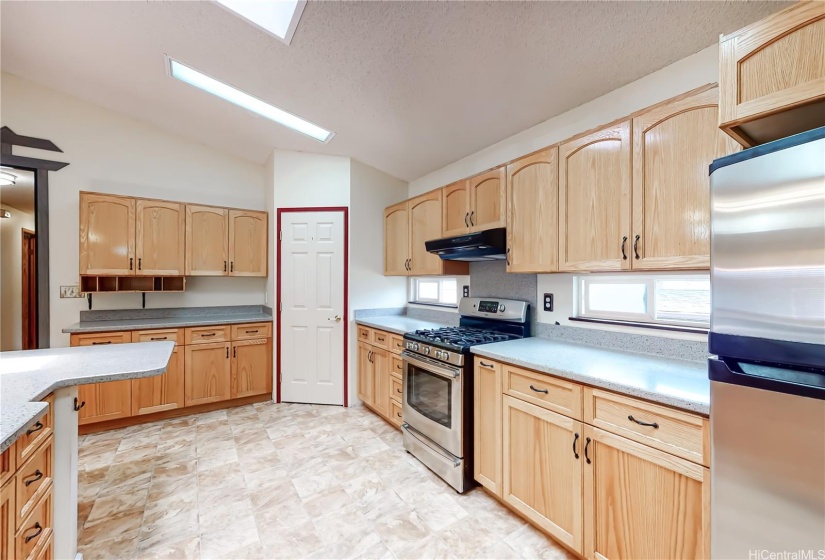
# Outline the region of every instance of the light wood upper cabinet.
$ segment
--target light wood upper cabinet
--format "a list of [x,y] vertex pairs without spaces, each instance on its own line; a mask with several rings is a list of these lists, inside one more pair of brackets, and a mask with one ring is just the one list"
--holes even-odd
[[135,200],[128,197],[80,192],[80,259],[79,264],[80,274],[99,275],[135,275]]
[[185,272],[185,226],[186,220],[185,205],[180,203],[141,199],[135,199],[136,219],[135,255],[137,260],[137,275],[158,275],[183,276]]
[[559,148],[559,225],[559,269],[563,271],[615,271],[630,268],[630,246],[629,239],[631,212],[631,121],[625,121],[562,144]]
[[409,275],[436,275],[442,273],[442,261],[437,255],[426,252],[425,241],[441,238],[442,191],[436,190],[414,198],[408,202],[410,254]]
[[240,210],[229,210],[229,259],[230,263],[229,272],[231,276],[266,277],[268,272],[268,214],[264,212],[259,212]]
[[231,365],[230,360],[230,343],[226,342],[205,344],[197,344],[185,347],[185,405],[190,406],[228,400],[230,396]]
[[384,218],[384,275],[399,275],[403,276],[408,274],[407,266],[409,258],[409,242],[408,203],[405,201],[385,209]]
[[633,559],[694,559],[709,558],[710,479],[707,468],[590,426],[585,426],[584,482],[585,558],[602,558],[610,560]]
[[229,274],[228,263],[228,210],[224,208],[205,206],[186,205],[186,275],[193,276],[224,276]]
[[503,398],[503,500],[564,544],[579,553],[583,551],[583,523],[582,500],[583,473],[582,442],[583,426],[580,422],[506,395]]
[[479,231],[506,226],[506,168],[503,166],[471,178],[467,181],[470,203],[470,213],[469,217],[470,231]]
[[272,393],[272,338],[250,340],[236,341],[232,343],[231,384],[231,398],[237,398]]
[[469,231],[470,197],[467,180],[462,180],[442,188],[443,196],[442,223],[442,236],[445,237],[460,235]]
[[710,89],[660,105],[633,119],[633,227],[627,250],[632,256],[632,269],[708,269],[710,262],[710,194],[708,168],[713,160],[731,153],[737,149],[736,143],[717,127],[718,103],[718,87]]
[[474,479],[495,495],[502,497],[502,364],[481,357],[476,357],[474,371],[474,425]]
[[744,146],[752,146],[825,125],[825,4],[821,1],[802,1],[720,39],[720,126]]
[[523,158],[508,165],[506,186],[507,200],[507,271],[524,273],[529,272],[554,272],[558,270],[559,227],[558,222],[558,148],[554,147]]
[[184,348],[176,346],[169,361],[166,372],[160,375],[131,380],[131,412],[133,416],[158,412],[184,407]]

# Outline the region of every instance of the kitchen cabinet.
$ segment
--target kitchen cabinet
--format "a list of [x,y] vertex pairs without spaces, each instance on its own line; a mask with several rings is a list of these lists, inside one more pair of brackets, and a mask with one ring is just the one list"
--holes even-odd
[[229,210],[229,276],[266,277],[268,264],[268,214],[264,212],[259,212],[240,210]]
[[501,364],[476,356],[474,366],[474,404],[473,408],[474,420],[474,479],[496,496],[502,497],[502,379]]
[[185,347],[185,405],[190,406],[228,400],[231,394],[230,383],[231,379],[230,342],[216,342],[214,343],[194,344]]
[[583,547],[583,525],[582,502],[583,471],[581,453],[583,424],[578,421],[506,395],[503,399],[503,485],[502,497],[506,503],[573,550],[581,554]]
[[384,218],[384,233],[385,237],[384,252],[384,275],[408,275],[409,243],[409,232],[408,203],[405,201],[385,209]]
[[585,557],[610,559],[692,559],[709,558],[710,475],[707,468],[594,427],[585,425],[584,430],[584,481]]
[[566,142],[559,146],[559,270],[564,271],[616,271],[630,268],[629,237],[631,213],[631,122],[628,120]]
[[372,407],[379,415],[389,418],[390,392],[390,368],[389,351],[373,347],[371,360],[374,370],[374,385]]
[[272,393],[272,338],[260,338],[255,339],[232,341],[231,382],[231,399]]
[[520,159],[508,165],[506,169],[507,247],[507,272],[529,273],[558,272],[559,225],[558,220],[558,147],[553,147]]
[[404,349],[395,345],[392,340],[398,337],[384,331],[358,325],[357,392],[358,398],[370,409],[399,428],[402,421],[403,385],[401,372],[394,369],[400,360],[400,352]]
[[506,226],[506,168],[503,166],[449,185],[443,188],[442,230],[444,237],[458,236],[466,233]]
[[80,192],[80,213],[79,220],[80,230],[79,269],[81,275],[135,275],[135,240],[136,230],[135,199],[122,196]]
[[154,275],[183,276],[185,272],[185,204],[155,200],[135,199],[136,224],[135,241],[136,275],[156,276]]
[[15,498],[15,482],[12,480],[0,487],[0,538],[3,540],[0,543],[0,560],[12,560],[16,558],[14,549],[15,543],[16,503]]
[[359,399],[366,405],[371,406],[374,401],[375,377],[375,372],[372,360],[372,347],[364,342],[358,342],[358,369],[357,374],[358,378],[357,387],[357,394]]
[[470,196],[467,184],[467,180],[462,180],[443,187],[442,192],[443,199],[442,218],[442,237],[451,237],[461,235],[469,231]]
[[184,351],[182,346],[176,346],[169,361],[166,372],[160,375],[138,379],[131,380],[131,414],[135,416],[180,408],[184,406],[184,388],[185,366]]
[[[131,416],[132,405],[131,392],[131,380],[122,380],[101,383],[87,384],[78,386],[78,402],[84,403],[79,412],[79,425],[87,424],[127,417]],[[70,346],[89,346],[127,343],[131,342],[131,333],[127,332],[109,333],[72,334],[70,338]]]
[[720,38],[720,127],[744,146],[749,147],[825,125],[825,3],[818,1],[802,1],[761,20]]
[[224,208],[206,206],[186,205],[186,258],[185,262],[186,276],[225,276],[229,275],[228,258],[228,247],[229,211]]
[[710,262],[710,193],[708,167],[713,160],[736,151],[737,147],[734,141],[718,129],[718,88],[712,88],[678,98],[655,107],[633,119],[632,231],[626,250],[631,255],[631,268],[635,270],[708,269]]

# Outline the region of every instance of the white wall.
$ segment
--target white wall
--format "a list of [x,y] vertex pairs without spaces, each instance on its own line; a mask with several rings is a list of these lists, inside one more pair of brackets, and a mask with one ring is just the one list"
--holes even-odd
[[8,210],[11,214],[11,218],[0,218],[0,351],[22,350],[22,228],[35,231],[35,218],[33,214],[28,214],[6,204],[2,204],[2,208]]
[[[1,74],[2,123],[19,134],[49,139],[63,150],[62,154],[16,148],[17,154],[69,162],[70,166],[49,175],[51,339],[52,347],[67,346],[70,338],[60,330],[77,321],[79,311],[87,308],[85,299],[59,299],[59,286],[78,284],[78,192],[84,190],[255,209],[265,209],[265,167],[214,150],[61,93],[30,83],[8,74]],[[264,304],[266,280],[257,278],[189,278],[184,294],[147,294],[147,307]],[[94,309],[140,308],[140,294],[105,294],[94,296]]]

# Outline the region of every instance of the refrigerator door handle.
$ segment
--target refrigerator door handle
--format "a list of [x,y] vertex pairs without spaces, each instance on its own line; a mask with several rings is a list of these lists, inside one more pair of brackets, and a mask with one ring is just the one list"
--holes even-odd
[[787,369],[769,368],[762,368],[767,372],[763,375],[745,372],[736,362],[726,362],[721,359],[710,358],[708,362],[709,368],[709,380],[752,388],[821,400],[825,400],[825,373],[811,373]]

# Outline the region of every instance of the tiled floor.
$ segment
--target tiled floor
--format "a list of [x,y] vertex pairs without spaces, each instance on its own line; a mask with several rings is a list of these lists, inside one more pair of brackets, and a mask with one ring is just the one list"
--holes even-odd
[[80,441],[79,544],[85,559],[170,558],[524,558],[569,559],[567,553],[478,489],[460,496],[403,450],[400,432],[364,408],[265,403],[84,436]]

